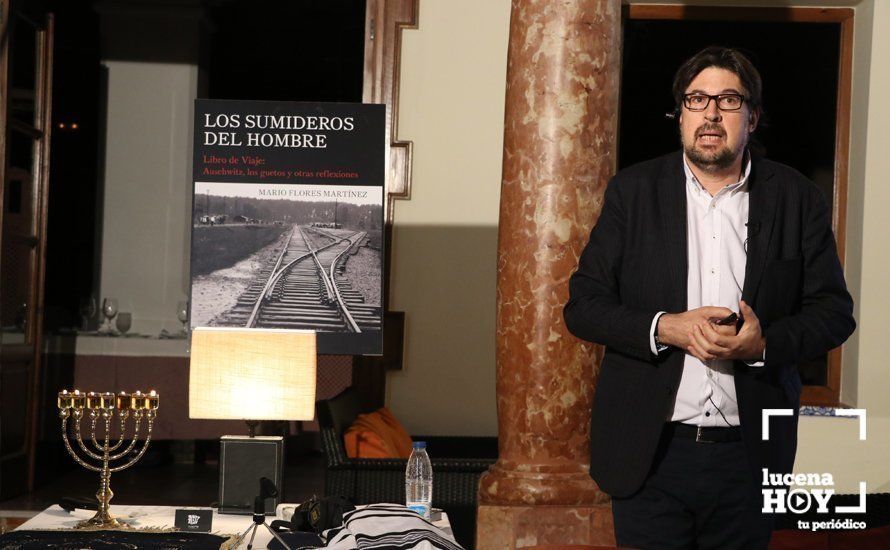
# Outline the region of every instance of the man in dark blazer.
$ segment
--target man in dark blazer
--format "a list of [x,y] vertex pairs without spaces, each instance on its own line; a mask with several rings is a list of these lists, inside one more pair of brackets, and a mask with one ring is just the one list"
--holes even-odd
[[[570,282],[570,298],[563,311],[568,329],[579,338],[605,345],[592,411],[590,474],[611,497],[618,545],[640,548],[766,548],[772,527],[771,516],[762,513],[761,481],[763,468],[772,473],[790,473],[794,462],[801,383],[796,364],[840,346],[854,330],[853,305],[837,255],[829,208],[815,185],[794,169],[751,154],[747,145],[760,117],[761,77],[748,59],[735,50],[712,47],[696,54],[679,69],[673,83],[683,150],[621,170],[608,184],[601,214]],[[771,418],[769,441],[761,440],[762,409],[794,409],[794,415]]]

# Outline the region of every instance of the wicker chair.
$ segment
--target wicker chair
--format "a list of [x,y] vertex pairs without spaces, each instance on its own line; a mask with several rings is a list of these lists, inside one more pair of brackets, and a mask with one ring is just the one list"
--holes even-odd
[[[360,413],[369,412],[362,409],[359,396],[351,387],[336,396],[316,404],[323,448],[326,458],[325,494],[344,496],[357,504],[386,503],[405,503],[405,479],[406,459],[355,459],[347,457],[342,435]],[[434,474],[433,506],[443,509],[449,516],[456,537],[463,546],[472,547],[474,534],[478,484],[480,476],[495,462],[497,455],[497,437],[471,437],[413,436],[414,440],[426,440]]]

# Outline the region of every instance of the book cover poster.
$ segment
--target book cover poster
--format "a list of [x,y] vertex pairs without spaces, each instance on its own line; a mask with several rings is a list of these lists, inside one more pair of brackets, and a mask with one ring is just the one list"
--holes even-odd
[[275,102],[197,99],[195,103],[190,326],[233,326],[260,329],[307,329],[317,331],[319,354],[381,354],[382,348],[383,213],[385,166],[385,106],[372,104]]

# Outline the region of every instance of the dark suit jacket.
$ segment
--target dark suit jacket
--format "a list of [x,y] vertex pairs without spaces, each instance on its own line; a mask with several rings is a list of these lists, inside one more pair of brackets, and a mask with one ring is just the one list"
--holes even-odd
[[[649,348],[650,325],[657,311],[684,312],[687,305],[687,240],[685,176],[681,151],[624,169],[607,186],[602,212],[570,280],[570,298],[563,312],[568,329],[577,337],[605,345],[592,411],[590,474],[604,491],[614,496],[628,496],[640,488],[650,468],[662,428],[673,407],[683,367],[684,351],[673,348],[654,357]],[[759,478],[761,467],[777,473],[791,472],[796,449],[797,417],[801,385],[796,363],[824,353],[844,342],[855,328],[852,299],[846,289],[825,200],[812,182],[786,165],[754,157],[749,180],[749,211],[747,261],[742,296],[759,318],[766,341],[766,359],[764,367],[749,367],[739,360],[734,363],[734,376],[743,438],[753,473]],[[773,417],[770,422],[770,441],[761,441],[761,411],[765,408],[794,408],[794,417]]]

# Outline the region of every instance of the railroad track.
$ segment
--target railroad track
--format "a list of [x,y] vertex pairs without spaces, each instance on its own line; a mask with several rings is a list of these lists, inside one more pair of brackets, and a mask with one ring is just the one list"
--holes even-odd
[[381,329],[379,307],[368,305],[343,274],[349,253],[366,238],[366,232],[356,232],[345,235],[299,225],[294,228],[276,261],[267,266],[240,297],[236,305],[224,315],[223,324],[262,328],[284,328],[339,332],[359,332]]

